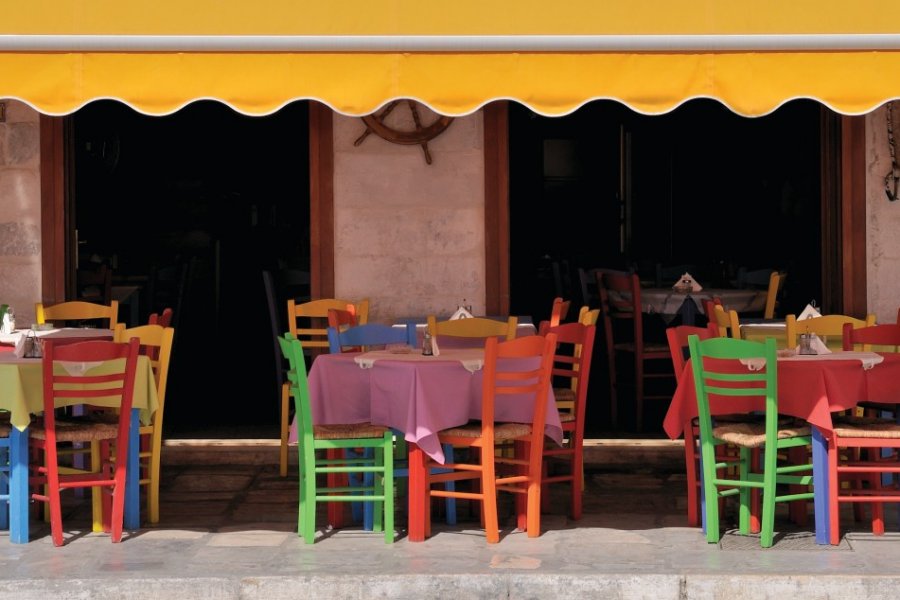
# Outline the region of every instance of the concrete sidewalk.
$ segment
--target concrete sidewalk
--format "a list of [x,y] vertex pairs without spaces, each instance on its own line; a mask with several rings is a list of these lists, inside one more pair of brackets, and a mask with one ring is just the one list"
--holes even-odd
[[[278,477],[274,447],[247,445],[166,450],[161,524],[129,533],[120,545],[89,531],[89,503],[74,498],[64,518],[67,546],[56,548],[45,525],[33,523],[32,543],[16,546],[0,535],[0,598],[895,598],[900,580],[900,534],[889,534],[881,539],[867,534],[868,522],[854,523],[848,511],[841,525],[851,531],[838,547],[816,546],[811,531],[790,529],[783,519],[776,526],[781,529],[774,548],[761,550],[757,540],[727,533],[719,545],[708,545],[699,530],[686,527],[683,468],[666,466],[665,456],[676,457],[670,446],[610,443],[602,451],[617,455],[619,464],[602,468],[592,459],[585,496],[587,514],[577,523],[565,517],[565,493],[554,493],[541,538],[531,539],[512,528],[508,509],[500,543],[488,547],[476,521],[463,509],[460,527],[445,526],[435,519],[435,534],[424,543],[408,543],[404,529],[405,510],[399,507],[397,540],[392,546],[383,542],[383,536],[351,528],[324,532],[321,521],[316,545],[305,545],[295,534],[297,479]],[[891,530],[896,531],[896,511],[889,509]],[[643,456],[638,468],[627,456]]]

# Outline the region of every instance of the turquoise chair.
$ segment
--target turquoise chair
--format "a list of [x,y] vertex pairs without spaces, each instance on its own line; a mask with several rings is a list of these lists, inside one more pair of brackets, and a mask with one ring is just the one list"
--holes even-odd
[[[760,541],[762,547],[772,547],[774,535],[774,515],[776,503],[813,499],[813,491],[780,494],[776,486],[783,484],[812,487],[812,464],[778,464],[778,452],[811,444],[810,426],[779,427],[777,387],[777,356],[775,339],[769,338],[762,342],[720,337],[702,340],[695,334],[688,337],[699,416],[701,459],[707,542],[716,544],[721,536],[719,518],[719,498],[737,495],[739,499],[739,529],[742,534],[750,534],[751,490],[762,491],[762,507]],[[740,403],[745,397],[763,397],[765,401],[765,423],[730,422],[714,423],[709,400],[711,394],[720,402]],[[729,442],[740,449],[738,477],[727,478],[719,473],[730,465],[717,460],[715,447]],[[751,452],[758,447],[763,453],[762,469],[755,469]],[[766,360],[759,370],[752,370],[740,360],[761,359]]]
[[[366,423],[339,425],[313,425],[304,353],[301,342],[289,334],[279,338],[279,344],[290,365],[287,376],[294,401],[298,435],[298,447],[300,466],[300,482],[298,532],[307,544],[314,543],[316,507],[319,502],[365,502],[373,505],[373,530],[384,530],[385,543],[394,543],[394,529],[393,433],[389,428]],[[335,487],[319,486],[316,476],[337,473],[360,473],[371,474],[371,485],[352,485]],[[316,452],[320,450],[346,450],[358,448],[366,449],[362,454],[344,455],[338,458],[318,458]]]
[[[342,352],[346,348],[357,350],[361,347],[374,347],[397,343],[405,343],[415,348],[417,347],[416,329],[414,323],[407,323],[404,328],[372,323],[364,325],[352,326],[340,331],[334,327],[329,327],[327,331],[330,351],[333,354]],[[363,520],[365,530],[371,530],[373,524],[371,504],[367,504],[361,508],[359,504],[354,504],[352,508],[354,520]],[[456,524],[456,498],[448,498],[445,506],[446,522],[451,525]],[[397,441],[396,453],[401,456],[406,456],[406,444],[402,436],[402,432],[394,431]],[[395,477],[402,478],[409,476],[408,465],[404,466],[395,466],[394,473]],[[446,461],[452,462],[454,458],[452,445],[446,444],[443,448]],[[447,482],[446,489],[451,491],[455,490],[455,482]],[[351,486],[358,481],[352,473],[349,478]],[[445,472],[435,468],[432,472]],[[360,516],[360,508],[364,514]],[[405,458],[401,464],[405,464]]]

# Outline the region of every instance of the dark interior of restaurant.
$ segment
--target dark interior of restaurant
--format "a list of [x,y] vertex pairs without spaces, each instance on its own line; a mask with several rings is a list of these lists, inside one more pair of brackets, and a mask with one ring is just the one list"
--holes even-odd
[[[790,272],[781,311],[797,311],[821,293],[819,245],[819,104],[796,100],[761,118],[743,118],[714,101],[694,100],[665,115],[645,116],[613,102],[595,101],[564,117],[542,117],[515,103],[510,110],[511,312],[545,319],[553,297],[562,293],[580,307],[577,267],[632,267],[650,273],[657,263],[696,265],[695,277],[702,285],[721,284],[734,278],[737,268],[779,268]],[[174,353],[168,394],[183,399],[166,407],[166,435],[173,437],[277,437],[278,411],[269,323],[260,270],[309,266],[308,115],[305,102],[291,103],[269,117],[246,117],[214,101],[195,102],[166,117],[148,117],[112,100],[83,106],[71,119],[74,133],[74,201],[81,264],[107,260],[120,280],[138,281],[156,269],[176,264],[191,264]],[[610,431],[605,416],[605,359],[598,341],[587,426],[589,436],[632,435],[626,411],[618,431]],[[120,215],[125,204],[142,216],[140,227],[124,228]],[[661,413],[650,413],[644,435],[661,435]],[[553,264],[568,274],[559,288],[553,277]]]

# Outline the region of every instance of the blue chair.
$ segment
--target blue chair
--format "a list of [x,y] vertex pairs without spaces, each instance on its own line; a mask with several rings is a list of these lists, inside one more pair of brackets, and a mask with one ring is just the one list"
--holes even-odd
[[334,354],[341,353],[346,348],[355,348],[373,346],[382,346],[388,344],[406,344],[416,348],[416,328],[408,323],[406,327],[394,327],[377,323],[361,325],[352,326],[340,331],[333,327],[329,327],[327,331],[330,353]]
[[11,477],[10,444],[9,432],[10,425],[3,423],[0,426],[0,453],[0,529],[9,529],[10,511],[9,505],[10,499],[10,481]]
[[[407,323],[405,327],[391,326],[373,323],[362,325],[352,326],[342,330],[330,326],[327,331],[331,354],[340,353],[346,348],[356,351],[361,347],[365,348],[397,343],[401,344],[405,343],[415,348],[417,344],[416,329],[414,323]],[[362,515],[364,529],[370,530],[373,524],[373,503],[365,503],[363,507],[358,503],[352,503],[353,518],[358,521]],[[456,524],[456,505],[455,498],[447,498],[445,507],[447,524]],[[393,468],[395,477],[409,477],[409,471],[405,462],[401,462]],[[404,456],[406,455],[406,443],[395,430],[397,452]],[[443,448],[445,459],[449,462],[454,462],[453,445],[446,444]],[[455,491],[455,482],[446,482],[446,490]],[[350,485],[357,485],[355,475],[349,474]],[[433,472],[447,472],[436,467]],[[371,477],[368,473],[365,478]],[[345,450],[349,453],[353,450]],[[364,485],[370,484],[364,481]]]

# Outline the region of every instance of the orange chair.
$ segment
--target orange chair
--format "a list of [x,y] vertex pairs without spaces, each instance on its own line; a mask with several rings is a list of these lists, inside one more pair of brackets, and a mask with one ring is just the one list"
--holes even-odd
[[[499,542],[499,527],[497,509],[497,491],[513,492],[523,497],[516,502],[519,528],[527,530],[528,537],[540,536],[540,502],[547,395],[550,391],[551,375],[556,335],[551,333],[546,336],[528,336],[501,343],[496,337],[487,337],[483,370],[481,421],[439,432],[440,443],[472,449],[469,463],[451,462],[440,464],[432,460],[426,461],[426,493],[429,500],[435,497],[475,500],[479,502],[488,544]],[[523,401],[533,404],[533,419],[531,423],[494,423],[494,407],[498,396],[521,395]],[[446,481],[474,480],[480,483],[476,491],[447,490],[442,486]],[[516,442],[516,458],[497,456],[495,444],[499,442]],[[432,511],[426,508],[425,514],[409,518],[423,518],[425,535],[430,535]],[[513,473],[497,472],[497,465],[513,469]],[[500,359],[530,359],[536,361],[512,361]],[[442,487],[432,489],[437,482]]]
[[565,320],[570,307],[571,301],[565,300],[561,297],[556,297],[553,301],[550,319],[549,322],[551,327],[555,327]]
[[[576,520],[582,517],[582,493],[584,488],[583,447],[588,385],[596,326],[579,323],[570,323],[553,327],[547,326],[542,329],[540,335],[555,334],[557,338],[557,348],[554,355],[552,372],[555,397],[565,439],[564,446],[546,443],[543,455],[545,464],[541,495],[545,508],[549,508],[549,484],[570,482],[571,517]],[[549,461],[568,460],[569,465],[564,474],[549,475]]]
[[[127,471],[127,451],[139,346],[139,340],[135,338],[126,343],[94,341],[57,345],[53,339],[44,342],[43,369],[43,420],[30,426],[30,442],[33,456],[38,457],[33,465],[34,476],[29,479],[30,486],[46,487],[46,493],[31,493],[31,499],[48,503],[53,544],[59,547],[64,543],[60,491],[70,489],[99,487],[110,491],[103,496],[103,529],[110,532],[112,541],[119,542],[122,536],[124,512],[125,483]],[[101,442],[101,468],[95,472],[63,473],[58,460],[57,443]],[[81,420],[57,421],[56,410],[57,406],[91,405],[100,399],[119,411],[114,423],[94,421],[87,417]],[[83,372],[70,373],[64,365],[73,363],[85,365],[97,364]],[[115,444],[115,457],[112,456],[111,442]]]
[[[616,357],[620,352],[633,356],[635,376],[636,426],[637,432],[643,430],[643,406],[645,400],[671,400],[671,393],[649,395],[645,393],[645,381],[665,379],[674,380],[674,373],[670,371],[647,371],[647,363],[664,361],[669,364],[671,360],[668,346],[663,343],[647,341],[644,337],[644,328],[639,275],[635,274],[627,274],[599,271],[597,275],[597,284],[600,294],[601,313],[603,318],[609,365],[610,397],[610,415],[613,428],[617,425],[618,418],[617,411],[618,395],[616,365]],[[628,340],[615,340],[614,328],[616,323],[628,322],[631,326],[631,333]]]

